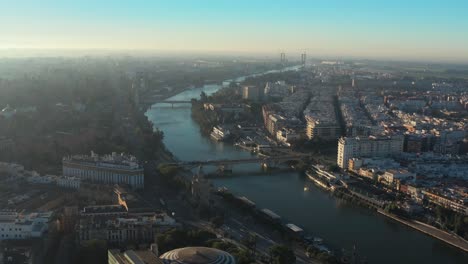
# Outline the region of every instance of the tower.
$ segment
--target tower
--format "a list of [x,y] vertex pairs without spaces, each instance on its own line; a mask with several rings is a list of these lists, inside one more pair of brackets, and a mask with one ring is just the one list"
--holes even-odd
[[280,55],[280,60],[281,64],[285,64],[286,62],[286,56],[284,52],[281,52]]
[[301,55],[301,63],[304,67],[306,63],[306,54],[304,51]]

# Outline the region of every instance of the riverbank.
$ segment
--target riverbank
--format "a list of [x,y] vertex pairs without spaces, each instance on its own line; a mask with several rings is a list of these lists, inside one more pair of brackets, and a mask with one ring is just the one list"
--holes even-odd
[[421,232],[431,236],[460,249],[468,253],[468,242],[460,237],[449,233],[424,223],[414,220],[405,220],[395,215],[387,213],[379,209],[377,212],[394,220],[398,222],[413,228]]
[[[332,192],[328,186],[320,181],[308,175],[309,179],[313,180],[316,184],[319,183],[320,187],[325,190],[331,192],[338,198],[342,198],[342,196],[346,196],[350,201],[359,204],[363,203],[371,208],[376,210],[377,212],[398,222],[405,225],[413,228],[418,231],[438,239],[446,243],[464,251],[464,252],[468,252],[468,242],[462,238],[458,236],[439,229],[433,226],[414,220],[407,220],[392,214],[386,212],[382,209],[385,204],[377,204],[368,197],[354,192],[347,193],[342,191],[338,192]],[[354,198],[358,199],[357,201],[353,201]]]

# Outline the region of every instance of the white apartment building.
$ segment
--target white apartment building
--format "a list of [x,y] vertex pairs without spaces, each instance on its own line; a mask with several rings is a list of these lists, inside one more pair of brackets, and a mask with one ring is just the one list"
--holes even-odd
[[373,136],[363,138],[361,137],[353,137],[355,138],[344,137],[340,138],[338,142],[338,149],[337,162],[338,166],[344,169],[348,168],[348,163],[350,159],[360,157],[383,157],[395,155],[399,155],[403,150],[403,145],[404,137],[401,135],[397,135],[393,136],[381,136],[377,137]]
[[138,189],[144,187],[144,169],[138,162],[134,156],[112,153],[112,155],[108,155],[100,156],[92,152],[91,156],[77,155],[63,158],[62,164],[63,168],[63,176],[70,177],[76,177],[82,180],[88,180],[92,182],[108,184],[125,184],[129,185],[133,188]]
[[17,212],[9,211],[0,211],[0,240],[17,240],[41,237],[48,229],[49,221],[53,212],[23,214]]

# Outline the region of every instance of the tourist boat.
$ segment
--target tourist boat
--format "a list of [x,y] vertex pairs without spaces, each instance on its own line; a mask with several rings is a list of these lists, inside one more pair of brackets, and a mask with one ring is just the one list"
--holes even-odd
[[306,174],[310,180],[311,180],[318,186],[328,191],[332,190],[331,189],[328,182],[321,178],[316,174],[309,170],[305,172],[307,173]]

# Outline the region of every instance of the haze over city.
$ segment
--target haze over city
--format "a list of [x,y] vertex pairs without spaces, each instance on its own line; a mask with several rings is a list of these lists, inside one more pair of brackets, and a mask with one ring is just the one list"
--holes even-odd
[[12,50],[101,50],[193,52],[204,52],[272,55],[283,49],[295,54],[305,51],[312,56],[378,58],[412,60],[456,61],[461,62],[468,60],[468,36],[465,32],[468,25],[468,3],[461,1],[421,1],[370,1],[366,0],[350,1],[283,1],[244,1],[141,1],[93,1],[23,0],[13,2],[0,0],[0,54],[7,57]]
[[468,33],[468,1],[287,0],[187,0],[145,1],[0,0],[0,264],[396,264],[464,264],[468,263]]

